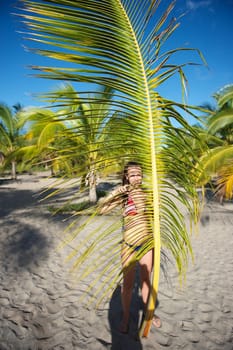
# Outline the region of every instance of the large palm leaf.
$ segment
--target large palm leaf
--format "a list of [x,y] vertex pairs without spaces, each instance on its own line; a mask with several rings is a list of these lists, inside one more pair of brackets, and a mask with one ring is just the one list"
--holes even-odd
[[[169,63],[169,59],[177,50],[171,50],[163,54],[159,54],[163,43],[172,33],[177,25],[173,20],[165,27],[165,23],[173,7],[173,2],[161,17],[156,18],[159,1],[151,0],[80,0],[32,1],[22,0],[26,8],[23,17],[28,29],[28,36],[36,44],[33,52],[62,61],[61,66],[39,67],[32,67],[39,70],[38,76],[53,79],[99,84],[115,90],[115,99],[111,102],[112,110],[123,114],[123,123],[119,122],[116,132],[120,137],[109,138],[97,143],[99,148],[102,144],[103,153],[108,160],[107,164],[122,164],[134,154],[134,160],[141,162],[145,175],[145,185],[148,195],[149,209],[154,235],[154,270],[151,295],[143,334],[147,335],[150,327],[158,288],[160,261],[160,233],[163,245],[172,251],[180,271],[187,263],[187,253],[191,251],[189,236],[185,223],[185,216],[179,203],[185,206],[194,218],[196,214],[196,193],[193,186],[195,175],[190,176],[187,171],[192,165],[192,153],[189,146],[183,142],[178,134],[173,132],[172,124],[167,122],[168,114],[183,125],[189,133],[193,132],[177,111],[170,108],[172,103],[164,100],[155,92],[157,87],[176,72],[179,72],[183,83],[185,79],[182,69],[183,65],[176,66]],[[93,234],[88,233],[87,237],[91,243],[85,250],[85,243],[80,242],[73,255],[77,256],[77,266],[82,265],[85,259],[90,259],[90,255],[95,252],[99,242],[104,241],[105,255],[101,249],[102,270],[99,272],[100,276],[107,272],[110,277],[105,280],[107,284],[115,273],[113,281],[118,282],[120,274],[116,273],[114,264],[109,265],[118,252],[117,240],[113,233],[119,225],[111,224],[108,228],[98,227]],[[167,149],[167,144],[173,144],[184,156],[182,162]],[[119,151],[108,155],[103,151],[107,148],[114,149]],[[93,263],[84,270],[83,275],[90,273],[94,265]],[[85,225],[73,232],[72,237],[80,231]],[[94,90],[96,85],[90,85],[86,90]],[[91,151],[93,153],[97,144],[95,140]],[[92,119],[99,118],[93,112]],[[84,101],[89,98],[85,94]],[[174,177],[169,179],[169,173]],[[94,241],[92,235],[96,234]],[[194,200],[194,206],[190,203]]]

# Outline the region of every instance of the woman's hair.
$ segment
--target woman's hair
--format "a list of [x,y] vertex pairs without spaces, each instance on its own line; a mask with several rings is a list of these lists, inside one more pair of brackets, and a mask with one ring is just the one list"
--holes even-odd
[[122,184],[123,185],[129,184],[128,178],[127,177],[128,173],[128,169],[131,167],[140,167],[141,169],[141,165],[137,162],[132,161],[128,162],[125,166],[123,171]]

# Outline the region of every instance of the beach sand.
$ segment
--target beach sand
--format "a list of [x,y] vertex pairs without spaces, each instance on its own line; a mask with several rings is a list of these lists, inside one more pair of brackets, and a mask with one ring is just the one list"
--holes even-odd
[[[132,320],[128,335],[122,335],[117,330],[121,315],[120,290],[116,289],[109,303],[96,310],[81,302],[85,286],[74,281],[69,272],[69,266],[65,263],[66,251],[56,251],[62,233],[67,224],[60,215],[52,216],[48,209],[49,204],[57,204],[66,199],[66,195],[40,202],[42,188],[47,187],[53,180],[39,174],[19,176],[17,183],[4,179],[0,180],[0,298],[0,350],[40,350],[74,350],[78,349],[95,350],[111,349],[116,350],[155,350],[167,349],[176,350],[180,349],[191,350],[233,350],[233,203],[228,203],[223,206],[214,201],[207,201],[201,217],[199,234],[193,236],[194,264],[190,263],[187,273],[186,283],[180,288],[175,268],[171,262],[167,266],[167,277],[162,274],[159,289],[159,302],[156,312],[162,320],[162,326],[159,330],[152,327],[149,338],[137,339],[136,330],[138,315],[138,286],[135,285],[132,307]],[[76,183],[72,183],[70,191],[75,192]],[[104,220],[103,216],[96,220]]]

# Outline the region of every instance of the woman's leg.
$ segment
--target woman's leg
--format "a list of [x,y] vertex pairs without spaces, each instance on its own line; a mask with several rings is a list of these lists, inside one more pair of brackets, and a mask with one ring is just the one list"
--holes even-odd
[[153,266],[153,251],[151,250],[145,254],[140,260],[139,262],[140,268],[141,291],[143,304],[144,306],[144,311],[145,311],[148,300],[148,296],[149,296],[151,282],[150,281],[151,273]]
[[132,250],[123,242],[121,252],[121,260],[123,271],[123,281],[121,291],[121,298],[123,313],[122,321],[121,322],[120,331],[123,333],[127,333],[128,329],[130,313],[130,307],[135,277],[136,267],[136,261],[132,262],[132,257],[133,259],[134,254],[132,254]]
[[[143,311],[145,312],[148,301],[149,294],[151,286],[151,274],[153,266],[153,250],[150,250],[149,252],[144,255],[141,259],[139,263],[140,265],[140,270],[141,288],[142,298],[144,309]],[[161,326],[161,321],[159,317],[155,315],[154,314],[153,323],[156,328],[160,328]]]
[[124,271],[123,282],[121,292],[121,296],[123,312],[123,316],[120,328],[121,333],[127,333],[128,329],[130,313],[130,307],[134,282],[135,276],[135,266],[131,267],[127,268],[125,272]]

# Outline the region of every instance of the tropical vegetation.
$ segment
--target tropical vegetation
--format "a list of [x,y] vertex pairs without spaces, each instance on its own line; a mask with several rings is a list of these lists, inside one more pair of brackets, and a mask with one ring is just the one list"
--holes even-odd
[[216,195],[220,198],[220,202],[223,202],[223,198],[230,199],[233,197],[233,174],[232,170],[233,162],[233,85],[229,85],[224,87],[216,93],[213,96],[216,102],[216,107],[209,107],[209,113],[204,117],[205,125],[205,140],[208,145],[208,150],[201,155],[202,170],[198,179],[199,183],[204,184],[213,181],[216,188]]
[[7,167],[9,163],[11,167],[11,175],[12,179],[17,179],[17,173],[16,168],[17,160],[14,153],[17,150],[23,145],[23,138],[22,134],[23,130],[18,125],[20,110],[21,112],[22,106],[17,104],[13,107],[13,111],[10,107],[3,103],[0,103],[0,143],[1,161],[1,165]]
[[[114,92],[112,88],[101,86],[93,93],[86,97],[81,97],[74,89],[72,85],[66,83],[62,88],[52,93],[48,96],[50,102],[55,101],[64,110],[59,110],[59,115],[63,120],[67,127],[74,143],[72,147],[68,145],[63,150],[63,157],[74,159],[78,162],[78,174],[81,178],[81,184],[86,184],[89,189],[89,199],[91,203],[96,203],[97,199],[97,188],[98,178],[102,175],[106,173],[107,164],[109,164],[107,157],[110,152],[112,157],[116,153],[115,149],[109,147],[112,142],[116,142],[117,135],[115,131],[119,123],[123,124],[124,120],[118,110],[112,110],[112,101],[114,97]],[[103,147],[103,143],[108,143],[108,147]]]
[[[71,84],[67,83],[50,93],[45,97],[51,108],[31,108],[23,110],[20,120],[20,125],[23,126],[27,125],[27,131],[24,137],[29,143],[17,152],[24,160],[24,167],[27,164],[45,163],[50,165],[52,176],[65,174],[65,176],[78,176],[81,180],[81,191],[85,185],[89,188],[89,199],[90,203],[97,203],[97,188],[98,178],[105,173],[106,154],[110,152],[109,148],[104,148],[100,146],[107,141],[112,142],[118,137],[114,132],[117,127],[119,122],[123,124],[124,120],[118,111],[114,111],[108,110],[113,95],[113,91],[107,87],[104,87],[88,98],[87,102],[81,99]],[[101,105],[95,101],[103,101]],[[111,154],[116,153],[113,148]],[[111,141],[109,139],[111,133]]]

